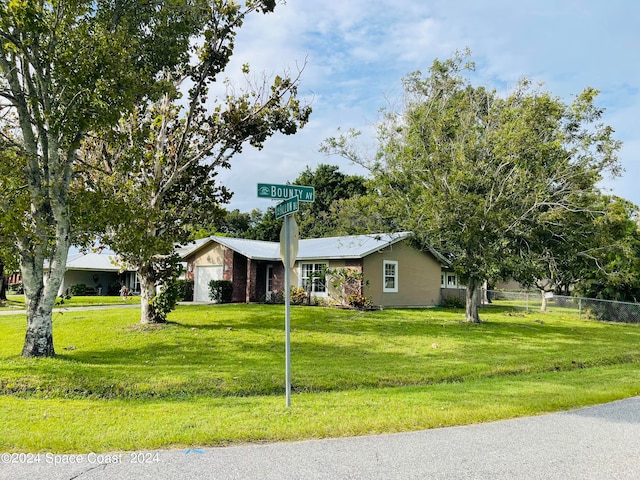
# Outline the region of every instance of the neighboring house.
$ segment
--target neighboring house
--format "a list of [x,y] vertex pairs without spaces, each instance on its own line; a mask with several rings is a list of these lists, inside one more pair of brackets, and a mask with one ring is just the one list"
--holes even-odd
[[[441,296],[441,272],[449,263],[436,251],[420,251],[409,244],[410,231],[389,234],[375,234],[300,240],[296,262],[291,272],[291,285],[306,288],[311,284],[312,296],[334,300],[339,296],[327,278],[313,279],[316,274],[326,269],[336,269],[347,268],[362,272],[366,283],[361,293],[371,298],[373,305],[388,306],[426,306],[439,304]],[[209,281],[214,280],[227,280],[233,283],[233,302],[257,302],[267,300],[276,292],[284,290],[284,270],[280,257],[280,243],[214,236],[177,249],[187,265],[186,278],[194,280],[194,301],[209,301]]]
[[441,303],[444,303],[445,299],[456,299],[463,302],[466,297],[466,286],[460,282],[458,275],[450,268],[446,266],[441,273]]
[[[69,253],[67,261],[67,267],[58,295],[69,294],[71,287],[78,284],[84,284],[87,288],[87,295],[106,295],[110,285],[126,285],[131,292],[139,292],[140,288],[135,270],[122,270],[117,261],[116,255],[110,252],[90,253],[76,253]],[[45,265],[46,272],[49,265]]]

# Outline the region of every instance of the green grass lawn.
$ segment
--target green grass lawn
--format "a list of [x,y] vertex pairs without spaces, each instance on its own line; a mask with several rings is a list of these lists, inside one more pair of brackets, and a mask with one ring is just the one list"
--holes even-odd
[[[94,306],[109,305],[130,304],[139,303],[141,297],[128,297],[128,299],[124,300],[119,296],[74,296],[70,298],[58,299],[58,306],[63,308],[70,307]],[[0,310],[25,309],[25,302],[24,295],[7,295],[7,300],[6,304],[0,304]]]
[[24,335],[24,317],[0,316],[0,451],[90,452],[299,439],[400,431],[481,422],[598,403],[640,394],[640,326],[577,320],[577,312],[525,313],[497,306],[481,310],[484,323],[476,325],[463,322],[463,311],[439,309],[360,312],[295,306],[292,311],[292,407],[284,407],[284,307],[260,305],[220,306],[179,306],[165,326],[143,328],[137,324],[138,310],[69,311],[53,316],[57,358],[33,360],[19,357]]

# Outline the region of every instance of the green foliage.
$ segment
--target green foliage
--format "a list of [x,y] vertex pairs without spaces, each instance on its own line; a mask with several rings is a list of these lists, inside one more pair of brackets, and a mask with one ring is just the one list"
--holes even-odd
[[176,284],[178,289],[178,295],[179,301],[192,301],[194,297],[194,280],[176,280]]
[[364,177],[354,175],[347,175],[339,171],[339,166],[320,164],[313,171],[308,167],[291,183],[295,184],[311,186],[315,188],[315,200],[311,203],[302,203],[297,215],[299,228],[301,236],[305,238],[315,238],[335,235],[336,227],[340,220],[332,216],[331,208],[335,202],[366,194],[367,190]]
[[352,294],[347,297],[347,301],[348,305],[359,310],[366,310],[372,308],[373,304],[371,298],[359,293],[355,293],[357,294]]
[[306,290],[302,287],[292,286],[290,288],[290,303],[294,305],[302,305],[306,303],[308,299]]
[[372,304],[371,299],[362,295],[363,287],[370,283],[364,279],[364,274],[360,269],[350,268],[339,268],[337,269],[328,269],[323,273],[329,277],[331,283],[334,289],[338,291],[339,301],[341,305],[348,305],[360,309],[369,308]]
[[209,285],[210,299],[216,303],[229,303],[232,301],[233,287],[233,282],[226,280],[210,280]]
[[592,229],[588,234],[595,244],[594,248],[583,255],[584,260],[578,263],[577,275],[577,282],[575,288],[576,293],[585,297],[630,302],[638,302],[640,298],[640,224],[638,218],[638,207],[622,199],[613,197],[607,198],[603,205],[604,215],[599,216]]
[[83,296],[85,295],[87,290],[87,286],[84,284],[75,284],[70,287],[70,291],[73,296]]
[[162,323],[166,322],[167,316],[170,312],[174,310],[178,301],[180,298],[180,294],[178,286],[175,282],[169,282],[163,286],[160,292],[154,296],[150,303],[152,308],[150,309],[152,317],[149,323]]
[[[401,229],[412,231],[423,246],[430,246],[446,255],[459,278],[473,291],[485,280],[509,274],[532,246],[535,225],[544,224],[546,232],[563,217],[561,213],[587,209],[596,214],[588,200],[597,191],[596,184],[607,171],[614,174],[619,170],[616,155],[621,143],[613,139],[613,129],[600,123],[603,111],[594,104],[597,92],[588,87],[569,104],[523,80],[510,92],[503,94],[473,84],[468,73],[474,67],[467,59],[469,51],[444,61],[435,60],[427,76],[415,71],[404,79],[405,99],[401,112],[387,111],[378,129],[379,147],[377,157],[369,161],[356,158],[348,137],[330,138],[324,143],[324,150],[364,163],[371,169],[380,218],[395,218]],[[469,297],[468,321],[478,322],[479,318],[475,302]]]
[[445,308],[451,308],[460,309],[465,308],[465,301],[461,298],[457,296],[448,296],[444,296],[440,305]]
[[13,293],[18,294],[22,294],[24,293],[24,289],[22,281],[17,283],[13,284],[10,287],[10,291]]
[[[301,202],[299,211],[296,216],[302,238],[310,238],[324,237],[340,234],[354,224],[344,219],[339,204],[353,198],[357,198],[367,192],[365,178],[355,175],[347,175],[339,171],[337,166],[321,164],[313,171],[308,167],[291,183],[315,187],[316,197],[313,203]],[[213,234],[227,235],[233,237],[269,241],[278,241],[283,219],[276,219],[274,207],[269,207],[264,212],[258,209],[243,213],[238,210],[224,211],[220,217],[206,220],[211,223],[195,235],[199,238]],[[382,230],[376,226],[357,233],[366,233]],[[356,218],[363,219],[362,211],[358,211]],[[353,233],[353,228],[350,228],[347,233]]]
[[[11,235],[19,252],[26,296],[31,307],[27,314],[27,331],[23,352],[25,356],[53,356],[51,316],[57,290],[64,276],[68,249],[71,243],[85,243],[108,226],[108,219],[120,212],[123,221],[129,211],[107,198],[100,185],[100,173],[109,172],[113,164],[83,157],[86,147],[133,110],[158,98],[167,90],[167,82],[161,80],[162,76],[191,74],[189,60],[195,57],[192,44],[210,25],[215,25],[218,8],[234,17],[235,3],[194,1],[185,8],[176,8],[174,2],[135,1],[26,1],[0,1],[0,97],[3,111],[0,117],[1,163],[5,167],[5,143],[9,144],[15,172],[8,178],[20,185],[16,195],[6,195],[9,205],[0,205],[0,236]],[[51,260],[48,281],[44,285],[42,271],[45,259]],[[268,2],[251,2],[252,8],[269,12]],[[223,67],[230,55],[222,55]],[[124,191],[127,182],[120,185]]]
[[[215,227],[218,217],[223,215],[220,205],[228,202],[232,194],[216,180],[219,169],[231,167],[232,158],[248,146],[261,149],[268,138],[277,133],[292,135],[307,123],[311,110],[297,99],[299,76],[279,75],[258,85],[251,82],[247,65],[241,67],[248,84],[229,89],[217,99],[210,95],[210,88],[219,82],[234,52],[235,37],[248,15],[271,12],[275,6],[274,2],[248,2],[244,4],[221,0],[206,8],[201,23],[197,25],[198,45],[196,55],[184,56],[179,69],[163,71],[156,84],[161,94],[146,101],[138,102],[135,109],[113,128],[102,129],[83,145],[82,158],[92,169],[76,178],[86,191],[99,192],[101,198],[101,241],[108,245],[127,263],[149,280],[140,281],[150,293],[161,272],[155,272],[156,258],[171,255],[175,243],[184,243],[192,236],[194,227],[208,229]],[[245,227],[242,216],[236,216],[228,232],[235,232]],[[191,85],[188,91],[183,88],[185,84]]]
[[108,285],[107,288],[106,294],[109,296],[114,296],[119,295],[121,284],[121,283],[117,281]]
[[265,303],[268,304],[284,304],[285,301],[284,296],[284,292],[282,291],[273,291],[269,297],[267,299],[265,296]]

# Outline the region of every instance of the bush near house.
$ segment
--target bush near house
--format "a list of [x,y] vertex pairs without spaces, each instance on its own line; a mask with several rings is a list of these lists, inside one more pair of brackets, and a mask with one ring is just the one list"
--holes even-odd
[[107,290],[107,295],[110,296],[115,296],[120,294],[121,283],[116,281],[108,285]]
[[87,287],[85,284],[75,284],[70,287],[70,291],[73,296],[82,296],[86,295]]
[[307,301],[307,291],[302,287],[291,286],[290,291],[290,303],[294,305],[304,305]]
[[366,310],[372,308],[372,301],[370,297],[367,297],[359,293],[348,295],[347,299],[348,305],[359,310]]
[[8,285],[8,292],[14,294],[23,294],[24,292],[23,282],[18,282],[13,284]]
[[194,280],[177,280],[176,284],[178,291],[178,297],[179,301],[192,301],[194,298]]
[[233,290],[233,285],[231,281],[223,280],[213,280],[209,282],[210,298],[213,302],[218,303],[231,303]]

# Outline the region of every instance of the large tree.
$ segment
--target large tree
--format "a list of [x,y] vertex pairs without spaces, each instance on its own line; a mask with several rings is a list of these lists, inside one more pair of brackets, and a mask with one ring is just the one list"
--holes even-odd
[[324,237],[334,235],[339,224],[339,218],[332,215],[334,202],[364,195],[367,191],[365,180],[362,176],[346,174],[340,171],[338,166],[325,164],[319,164],[314,171],[308,167],[292,182],[294,184],[311,186],[315,188],[315,200],[311,203],[301,203],[297,218],[301,237],[310,238]]
[[605,197],[603,208],[605,214],[600,217],[591,231],[591,236],[597,243],[599,247],[586,252],[584,261],[578,262],[575,277],[575,289],[579,295],[591,298],[599,298],[609,300],[636,302],[640,302],[640,219],[638,207],[623,199],[616,197]]
[[[311,203],[301,202],[297,218],[301,236],[308,238],[315,238],[340,234],[362,233],[359,222],[351,222],[356,219],[343,210],[343,201],[360,198],[367,192],[366,181],[362,176],[341,173],[338,166],[320,164],[314,171],[309,166],[291,183],[315,187],[315,201]],[[211,222],[206,222],[194,234],[199,238],[213,234],[220,234],[243,238],[270,241],[278,241],[282,224],[282,219],[276,219],[274,207],[269,207],[265,212],[255,209],[248,213],[237,210],[226,211],[218,218],[210,218]],[[363,217],[359,210],[354,216]],[[375,228],[376,232],[382,231]]]
[[212,98],[208,90],[223,74],[234,51],[234,39],[246,16],[252,12],[272,12],[276,3],[265,1],[247,2],[245,8],[231,1],[217,0],[209,11],[200,12],[205,24],[202,34],[203,41],[196,46],[190,60],[173,71],[165,70],[158,83],[166,90],[158,101],[139,104],[132,114],[115,127],[85,144],[83,160],[90,167],[85,178],[90,190],[99,191],[104,199],[106,228],[101,237],[127,265],[137,270],[141,291],[141,323],[164,322],[171,303],[163,291],[157,289],[169,287],[179,259],[172,255],[175,243],[185,243],[191,233],[189,226],[221,215],[219,204],[226,203],[231,195],[215,181],[218,169],[231,167],[231,159],[247,145],[259,148],[275,133],[293,134],[308,121],[310,109],[296,98],[300,71],[294,77],[287,75],[275,76],[269,84],[266,79],[258,82],[251,81],[248,64],[242,67],[247,79],[245,86],[227,84],[227,94]]
[[633,242],[636,225],[631,217],[635,207],[623,199],[600,194],[596,191],[589,194],[582,193],[581,197],[574,199],[573,209],[545,208],[529,225],[527,234],[513,239],[514,249],[508,271],[509,276],[524,285],[538,289],[542,295],[541,310],[546,311],[547,294],[553,292],[568,294],[577,284],[586,285],[586,279],[609,279],[609,285],[619,282],[632,271],[634,253]]
[[[26,300],[27,328],[22,355],[27,356],[54,356],[51,313],[65,270],[68,251],[75,234],[72,221],[73,203],[69,188],[78,164],[77,151],[89,132],[117,122],[122,114],[156,91],[158,74],[184,61],[192,38],[201,31],[201,12],[209,8],[207,2],[195,0],[189,2],[146,0],[121,1],[83,0],[30,0],[18,1],[0,0],[0,94],[3,122],[7,121],[6,110],[13,114],[10,124],[12,135],[8,138],[21,161],[18,167],[25,180],[28,205],[19,212],[21,219],[11,233],[18,250]],[[45,259],[49,263],[45,281]]]
[[[379,194],[383,197],[388,211],[420,240],[448,255],[456,272],[466,285],[466,320],[479,323],[477,291],[484,280],[506,272],[515,250],[527,247],[520,239],[527,236],[532,223],[546,220],[542,214],[554,210],[574,210],[577,199],[592,192],[605,170],[615,171],[618,143],[612,137],[613,129],[600,123],[602,112],[594,103],[597,92],[589,88],[577,95],[570,105],[522,80],[510,93],[502,94],[473,84],[465,73],[473,67],[462,54],[451,59],[434,62],[427,77],[416,71],[404,80],[406,96],[401,112],[388,111],[378,129],[380,146],[377,158],[369,162]],[[327,140],[327,148],[352,157],[353,153],[344,137]]]

